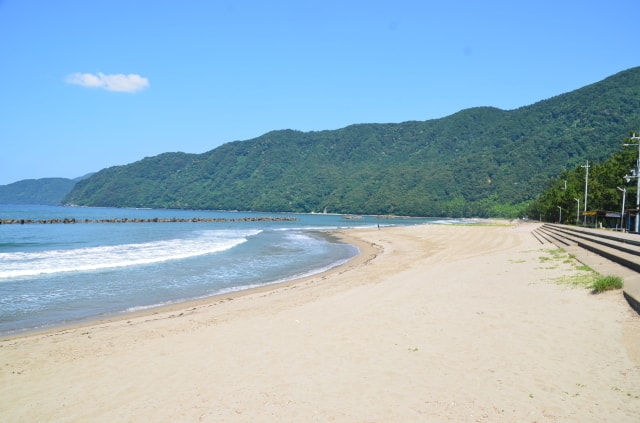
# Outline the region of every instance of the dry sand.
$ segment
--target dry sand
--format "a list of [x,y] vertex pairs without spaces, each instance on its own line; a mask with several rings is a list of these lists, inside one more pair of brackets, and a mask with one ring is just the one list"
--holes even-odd
[[227,296],[135,316],[0,340],[0,420],[7,422],[224,422],[615,422],[640,422],[640,317],[628,307],[620,291],[593,296],[588,290],[554,282],[558,277],[579,273],[573,261],[555,257],[530,234],[534,224],[512,226],[429,226],[351,230],[342,235],[360,245],[362,254],[341,268],[311,278],[232,297]]

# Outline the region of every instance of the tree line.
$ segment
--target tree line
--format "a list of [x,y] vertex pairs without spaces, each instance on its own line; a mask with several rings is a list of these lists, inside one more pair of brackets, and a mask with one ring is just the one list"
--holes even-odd
[[[640,68],[633,68],[577,90],[510,111],[489,107],[470,108],[440,119],[383,124],[357,124],[334,130],[303,132],[289,129],[270,132],[251,140],[230,142],[202,154],[166,153],[129,164],[104,169],[77,183],[63,201],[69,204],[92,206],[229,210],[276,212],[321,212],[388,215],[471,217],[512,217],[541,214],[550,219],[552,208],[542,206],[550,182],[572,169],[576,169],[587,160],[600,162],[620,150],[620,135],[640,126]],[[567,207],[580,192],[565,191],[562,206]]]
[[583,219],[585,192],[587,192],[587,210],[622,211],[623,191],[626,190],[626,209],[635,208],[635,203],[637,188],[637,180],[633,177],[626,181],[624,176],[632,176],[637,169],[639,139],[630,136],[620,140],[620,149],[605,160],[580,164],[552,179],[546,188],[527,208],[525,212],[529,217],[549,222],[558,222],[572,224],[580,223]]

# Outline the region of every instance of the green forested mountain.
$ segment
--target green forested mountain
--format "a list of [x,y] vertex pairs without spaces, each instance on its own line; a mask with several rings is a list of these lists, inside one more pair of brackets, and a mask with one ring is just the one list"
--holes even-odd
[[[562,223],[576,223],[576,219],[583,219],[582,215],[578,213],[578,199],[580,212],[584,211],[584,200],[585,184],[588,188],[588,209],[620,212],[623,194],[617,187],[627,190],[625,209],[635,209],[637,180],[625,181],[624,176],[632,174],[631,169],[635,169],[638,156],[637,140],[624,137],[620,139],[619,150],[603,161],[590,162],[588,180],[586,173],[586,162],[578,165],[573,168],[561,173],[557,178],[550,180],[545,190],[531,203],[526,211],[530,217],[547,221],[557,221],[562,217]],[[559,208],[563,209],[561,217]]]
[[101,206],[317,212],[438,216],[499,216],[516,215],[548,185],[550,179],[586,160],[602,160],[618,150],[624,136],[633,130],[640,130],[640,68],[633,68],[586,87],[511,111],[488,107],[472,108],[441,119],[390,124],[358,124],[331,131],[303,132],[291,130],[274,131],[251,140],[231,142],[203,154],[167,153],[127,165],[108,168],[77,184],[64,201],[71,204]]
[[71,191],[77,181],[64,178],[43,178],[41,179],[31,179],[18,181],[11,184],[0,186],[0,204],[28,204],[51,205],[59,205],[64,197]]

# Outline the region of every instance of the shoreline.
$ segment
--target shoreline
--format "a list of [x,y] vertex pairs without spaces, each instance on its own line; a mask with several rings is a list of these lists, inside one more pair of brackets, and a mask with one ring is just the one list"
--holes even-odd
[[145,307],[141,310],[123,311],[90,317],[74,322],[57,324],[42,328],[26,329],[6,334],[0,334],[0,342],[33,336],[49,336],[58,332],[76,331],[83,328],[117,322],[182,311],[186,309],[195,309],[253,294],[260,294],[274,290],[290,288],[292,285],[309,283],[316,278],[323,278],[334,272],[340,272],[342,268],[351,265],[356,267],[364,261],[372,260],[379,251],[373,246],[349,234],[349,231],[359,230],[354,228],[347,229],[318,230],[329,239],[356,247],[359,253],[345,262],[330,269],[307,276],[276,282],[268,283],[255,287],[226,292],[195,299],[179,300],[171,303]]
[[469,226],[430,225],[337,231],[338,236],[361,243],[361,255],[325,273],[248,292],[187,305],[182,303],[160,311],[0,341],[0,406],[7,421],[155,421],[254,422],[335,421],[339,422],[444,421],[511,422],[604,421],[637,422],[640,415],[640,317],[629,307],[619,291],[597,295],[560,281],[583,272],[574,260],[540,244],[530,233],[535,224]]

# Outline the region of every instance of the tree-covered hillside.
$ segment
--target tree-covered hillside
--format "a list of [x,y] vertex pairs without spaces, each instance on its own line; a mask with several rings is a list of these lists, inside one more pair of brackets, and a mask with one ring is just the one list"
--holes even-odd
[[77,181],[64,178],[43,178],[41,179],[31,179],[18,181],[11,184],[0,186],[0,204],[28,204],[51,205],[59,205],[64,197],[71,191]]
[[[586,162],[578,165],[562,173],[556,178],[550,180],[545,190],[531,203],[526,212],[532,218],[553,222],[562,218],[562,223],[568,223],[573,224],[582,222],[583,217],[585,188],[587,188],[588,204],[588,210],[621,211],[622,193],[617,187],[627,190],[625,209],[635,209],[637,180],[625,181],[624,176],[633,174],[631,170],[636,168],[636,162],[638,158],[637,140],[626,137],[620,137],[618,144],[619,150],[605,160],[589,163],[589,174],[587,179],[586,170]],[[561,217],[560,207],[563,211]]]
[[414,215],[427,216],[515,216],[548,185],[549,180],[586,159],[600,161],[619,149],[620,137],[640,128],[640,68],[634,68],[578,90],[511,111],[487,107],[468,109],[442,119],[391,124],[359,124],[332,131],[303,132],[288,130],[275,131],[251,140],[231,142],[203,154],[167,153],[128,165],[108,168],[79,183],[65,199],[67,203],[98,206],[316,212]]

